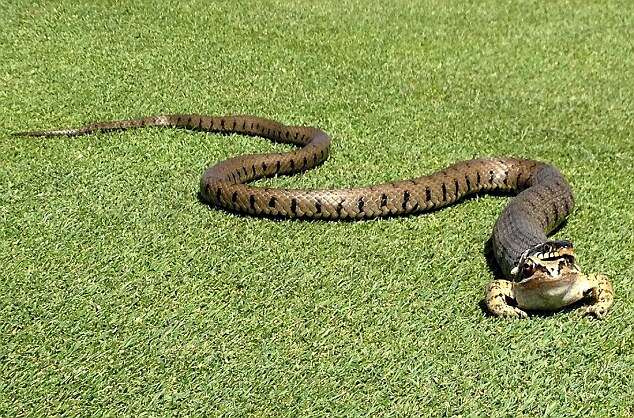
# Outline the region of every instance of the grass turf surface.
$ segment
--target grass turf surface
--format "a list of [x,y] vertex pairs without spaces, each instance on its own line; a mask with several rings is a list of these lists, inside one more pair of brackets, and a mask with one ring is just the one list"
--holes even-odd
[[[195,413],[240,415],[475,414],[512,415],[634,415],[633,365],[634,159],[632,132],[633,6],[629,2],[498,3],[342,1],[172,2],[30,2],[16,0],[2,6],[0,47],[0,415],[94,415]],[[484,256],[484,245],[506,198],[480,197],[429,215],[354,223],[275,221],[242,217],[211,209],[196,199],[199,176],[208,164],[241,153],[291,149],[259,139],[156,129],[77,138],[33,139],[9,137],[12,131],[76,126],[91,121],[183,112],[214,114],[255,114],[291,124],[317,125],[333,135],[332,159],[305,175],[263,181],[258,184],[292,187],[338,187],[368,184],[421,175],[473,156],[512,155],[552,161],[568,176],[577,197],[577,209],[557,236],[574,240],[584,270],[606,272],[614,281],[617,299],[611,314],[603,322],[580,319],[575,311],[511,322],[485,317],[478,304],[491,273]]]

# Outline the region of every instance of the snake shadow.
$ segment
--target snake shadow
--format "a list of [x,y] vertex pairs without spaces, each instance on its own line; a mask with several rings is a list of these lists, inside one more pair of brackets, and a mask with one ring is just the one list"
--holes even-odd
[[[202,193],[199,190],[196,194],[196,198],[210,210],[219,211],[231,216],[242,218],[254,218],[266,219],[276,222],[315,222],[319,223],[328,222],[366,222],[376,220],[377,218],[364,220],[352,219],[332,219],[290,218],[280,215],[254,214],[248,214],[235,210],[212,204],[203,197]],[[495,257],[493,250],[492,240],[490,237],[484,244],[482,253],[485,258],[488,268],[491,273],[494,280],[508,280],[501,269]],[[576,303],[554,311],[527,311],[529,317],[540,317],[547,318],[558,314],[572,311],[586,304],[583,300]],[[464,198],[454,204],[466,201],[477,199],[485,195],[497,197],[511,197],[516,194],[512,192],[494,191],[485,193],[478,193]],[[386,219],[421,216],[427,213],[431,213],[445,209],[445,207],[433,209],[418,213],[388,215],[377,219]],[[489,311],[486,306],[484,297],[477,303],[485,316],[486,317],[495,317]],[[554,234],[564,227],[568,220],[564,220],[562,223],[549,233],[549,235]]]
[[273,221],[319,223],[350,223],[371,222],[379,220],[389,220],[399,218],[406,218],[423,216],[444,210],[450,206],[454,206],[466,202],[479,199],[485,196],[500,197],[504,197],[508,198],[517,195],[512,191],[500,191],[496,190],[492,191],[481,192],[466,196],[455,202],[446,206],[430,208],[422,211],[404,214],[395,213],[367,219],[341,218],[324,218],[296,217],[292,218],[282,215],[260,214],[249,214],[233,209],[214,204],[205,199],[201,191],[197,191],[195,195],[198,201],[212,210],[222,212],[228,215],[240,218],[256,218],[265,219]]

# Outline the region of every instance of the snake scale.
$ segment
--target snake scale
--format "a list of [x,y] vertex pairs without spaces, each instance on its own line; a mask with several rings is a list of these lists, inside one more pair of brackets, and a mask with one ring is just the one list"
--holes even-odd
[[572,244],[568,241],[549,241],[546,235],[563,222],[574,206],[572,191],[564,176],[552,165],[528,159],[510,158],[484,158],[458,162],[431,175],[366,187],[324,190],[284,189],[255,187],[246,184],[259,178],[293,174],[310,169],[322,163],[328,158],[331,141],[329,136],[320,129],[303,126],[290,126],[271,120],[253,116],[206,116],[190,114],[153,116],[136,119],[94,123],[75,129],[21,132],[16,135],[36,137],[71,136],[149,126],[174,127],[217,133],[259,136],[278,142],[296,145],[298,149],[288,152],[236,156],[216,164],[205,170],[200,182],[201,197],[211,205],[251,215],[337,220],[342,219],[362,219],[419,213],[444,207],[470,195],[481,192],[502,191],[517,192],[494,224],[491,243],[494,255],[506,280],[494,280],[486,287],[485,304],[491,314],[504,317],[526,317],[526,310],[556,310],[581,300],[589,301],[583,312],[598,317],[603,317],[613,303],[613,289],[607,277],[601,274],[583,275],[576,263]]

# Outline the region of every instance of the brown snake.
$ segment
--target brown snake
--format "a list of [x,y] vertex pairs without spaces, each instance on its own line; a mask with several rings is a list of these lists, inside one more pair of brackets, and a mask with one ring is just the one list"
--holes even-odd
[[466,196],[483,191],[513,191],[517,192],[495,223],[491,241],[494,254],[507,280],[494,280],[486,287],[485,304],[493,315],[507,317],[526,317],[525,310],[555,310],[583,299],[591,302],[583,311],[596,317],[603,317],[613,302],[613,289],[606,276],[599,274],[586,275],[581,273],[575,261],[572,245],[569,241],[549,241],[546,236],[562,222],[571,211],[574,204],[571,188],[559,171],[551,165],[537,161],[505,157],[478,159],[459,162],[430,175],[367,187],[327,190],[282,189],[253,187],[245,183],[261,178],[300,172],[322,164],[329,156],[330,138],[323,130],[302,126],[287,126],[275,121],[252,116],[161,115],[137,119],[94,123],[75,129],[23,132],[16,135],[45,137],[62,135],[76,136],[102,131],[110,131],[149,126],[177,127],[226,134],[230,133],[258,136],[301,147],[290,152],[238,156],[215,164],[205,171],[200,182],[201,197],[210,204],[245,214],[294,218],[335,219],[361,219],[418,213],[447,206]]

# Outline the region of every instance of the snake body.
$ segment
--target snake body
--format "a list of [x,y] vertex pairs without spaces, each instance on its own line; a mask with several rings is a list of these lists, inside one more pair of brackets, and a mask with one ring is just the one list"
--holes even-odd
[[291,174],[310,169],[322,163],[328,158],[331,139],[323,130],[301,126],[287,126],[275,121],[252,116],[213,117],[196,115],[166,115],[145,118],[92,124],[78,129],[29,133],[42,136],[87,134],[97,131],[109,131],[148,126],[163,126],[187,128],[211,132],[253,135],[300,146],[297,150],[289,152],[239,156],[217,163],[206,170],[201,179],[200,190],[203,198],[213,205],[242,213],[296,218],[337,219],[364,219],[417,213],[444,207],[466,196],[483,191],[521,191],[504,210],[495,224],[492,240],[494,252],[503,271],[508,274],[526,250],[547,241],[546,234],[560,223],[570,212],[574,204],[571,188],[556,168],[547,164],[531,160],[511,158],[475,159],[456,163],[431,175],[367,187],[327,190],[280,189],[254,187],[245,183],[264,177]]
[[241,155],[218,163],[208,168],[202,176],[200,183],[201,196],[209,204],[245,214],[254,215],[335,220],[340,219],[363,219],[419,213],[444,207],[477,192],[506,191],[516,193],[495,223],[491,241],[494,254],[504,275],[518,281],[526,278],[516,272],[524,260],[538,249],[550,248],[547,234],[560,224],[572,210],[574,201],[571,189],[565,178],[554,166],[534,160],[504,157],[475,159],[459,162],[427,176],[358,188],[311,190],[256,187],[246,184],[260,178],[292,174],[310,169],[322,163],[328,158],[331,141],[329,136],[320,129],[303,126],[288,126],[272,120],[253,116],[205,116],[193,114],[177,114],[95,123],[74,129],[23,132],[19,135],[36,136],[76,136],[101,131],[110,131],[149,126],[175,127],[224,134],[231,133],[264,137],[276,142],[293,144],[299,147],[291,152]]

